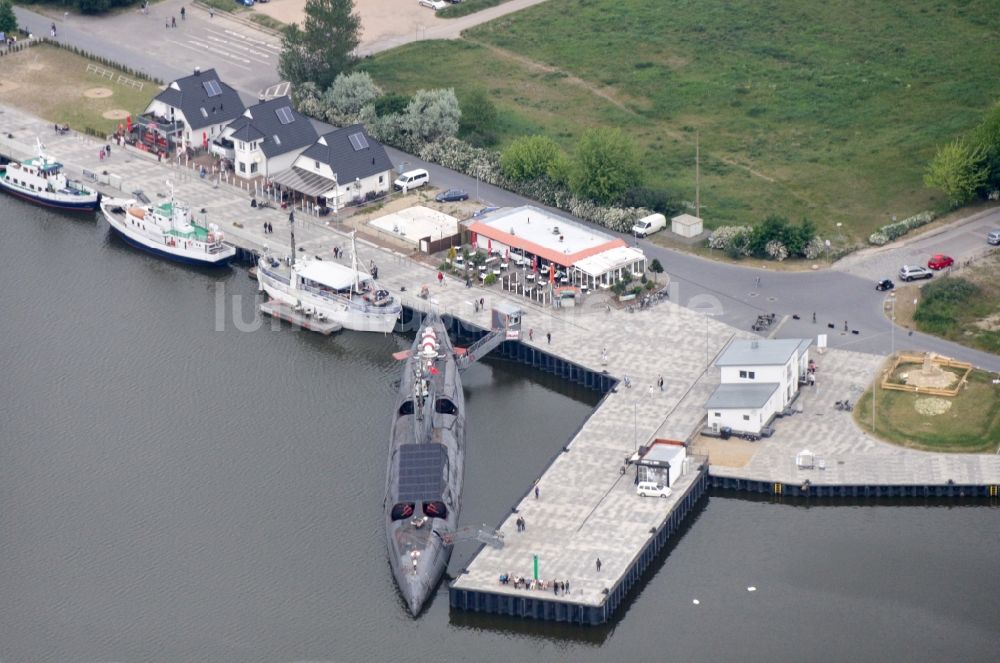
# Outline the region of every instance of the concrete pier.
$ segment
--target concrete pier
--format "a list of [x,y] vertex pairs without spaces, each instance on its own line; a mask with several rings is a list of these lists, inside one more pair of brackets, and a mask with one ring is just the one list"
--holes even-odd
[[[1000,480],[1000,456],[993,454],[935,454],[889,445],[864,434],[848,412],[834,411],[835,400],[856,399],[871,382],[883,357],[840,350],[815,356],[819,365],[816,387],[804,387],[794,415],[778,420],[774,437],[757,442],[704,440],[697,436],[705,420],[705,402],[720,381],[713,360],[731,339],[753,337],[669,301],[635,312],[606,308],[607,294],[595,292],[574,308],[554,309],[494,288],[468,287],[449,276],[439,285],[436,266],[359,240],[360,262],[378,264],[380,285],[399,297],[409,310],[442,312],[472,336],[490,328],[490,306],[500,298],[524,309],[522,341],[503,344],[499,355],[535,366],[607,393],[592,415],[549,466],[537,474],[538,498],[532,481],[525,484],[523,496],[499,525],[507,541],[503,550],[481,549],[449,589],[451,605],[458,609],[585,624],[606,623],[641,577],[642,573],[710,485],[783,494],[821,495],[884,494],[996,495]],[[196,172],[114,147],[110,160],[98,161],[99,141],[82,135],[56,135],[51,124],[4,105],[4,133],[0,138],[0,152],[22,158],[33,153],[36,134],[73,178],[87,178],[106,194],[121,198],[140,188],[153,200],[166,193],[165,180],[174,180],[176,196],[198,211],[198,218],[215,223],[244,251],[289,252],[288,210],[250,208],[250,192],[200,178]],[[669,499],[640,498],[633,487],[634,469],[621,473],[625,458],[656,437],[693,442],[693,454]],[[347,237],[336,220],[296,211],[296,242],[305,254],[331,259],[333,246],[347,247]],[[569,592],[556,595],[553,589],[518,589],[498,583],[501,573],[533,579],[536,554],[541,581],[569,581]],[[806,447],[824,464],[806,468],[797,467],[794,456]],[[628,374],[633,387],[612,386]],[[427,300],[416,296],[425,284],[431,292]],[[275,233],[264,235],[263,222],[273,223]],[[525,520],[525,531],[516,531],[518,516]]]

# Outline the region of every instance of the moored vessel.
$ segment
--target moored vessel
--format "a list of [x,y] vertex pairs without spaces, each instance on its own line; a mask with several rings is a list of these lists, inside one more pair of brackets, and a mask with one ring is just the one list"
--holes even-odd
[[235,246],[224,241],[224,235],[215,224],[202,225],[197,223],[188,207],[174,199],[171,186],[170,200],[159,204],[143,204],[133,199],[103,199],[100,205],[104,217],[115,231],[129,244],[156,255],[180,262],[205,266],[224,266],[236,255]]
[[450,542],[457,528],[463,483],[465,440],[465,405],[459,369],[452,346],[440,317],[431,314],[421,325],[403,369],[391,430],[384,512],[389,560],[398,586],[411,613],[416,617],[444,574],[451,552]]
[[[389,333],[393,330],[402,310],[400,302],[385,289],[377,286],[374,276],[358,270],[356,246],[352,235],[352,266],[346,266],[333,261],[309,260],[304,257],[284,262],[273,256],[265,255],[258,260],[257,275],[259,286],[271,298],[311,315],[330,320],[349,330]],[[295,256],[294,233],[292,239],[292,255]]]
[[100,203],[101,196],[97,191],[67,177],[63,171],[63,165],[45,154],[43,144],[36,140],[38,156],[18,162],[13,161],[0,167],[0,189],[21,198],[44,206],[71,211],[95,211]]

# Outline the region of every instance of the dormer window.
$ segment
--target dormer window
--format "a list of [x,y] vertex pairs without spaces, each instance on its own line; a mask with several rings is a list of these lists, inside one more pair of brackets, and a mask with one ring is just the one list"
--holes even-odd
[[281,141],[279,136],[276,134],[274,135],[273,136],[274,141],[277,145],[281,145]]
[[208,113],[204,107],[199,108],[202,115],[204,119],[208,117]]

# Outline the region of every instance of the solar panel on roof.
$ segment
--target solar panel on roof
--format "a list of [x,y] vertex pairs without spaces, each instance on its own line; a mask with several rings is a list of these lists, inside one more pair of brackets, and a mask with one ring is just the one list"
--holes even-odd
[[441,444],[428,443],[424,444],[404,444],[399,447],[399,501],[421,501],[441,499],[444,486],[444,473],[447,457],[445,448]]
[[208,96],[211,97],[222,95],[222,91],[218,81],[214,80],[203,81],[203,86]]
[[286,125],[293,122],[294,118],[291,110],[289,106],[283,106],[285,107],[278,108],[275,112],[281,124]]
[[367,141],[363,133],[357,132],[350,135],[349,139],[355,151],[359,151],[368,147]]

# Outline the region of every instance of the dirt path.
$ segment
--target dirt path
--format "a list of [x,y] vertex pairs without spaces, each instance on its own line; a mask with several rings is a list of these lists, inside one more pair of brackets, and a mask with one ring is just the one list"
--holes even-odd
[[[488,43],[466,39],[466,40],[488,49],[496,56],[519,64],[527,69],[544,73],[557,73],[562,76],[562,80],[603,99],[626,113],[637,115],[611,88],[595,85],[554,66],[544,64]],[[716,155],[712,157],[730,166],[741,169],[756,177],[760,178],[770,183],[777,183],[776,179],[728,157]],[[692,143],[690,136],[683,132],[664,127],[661,130],[668,136],[687,143]],[[793,197],[799,197],[792,192]]]

